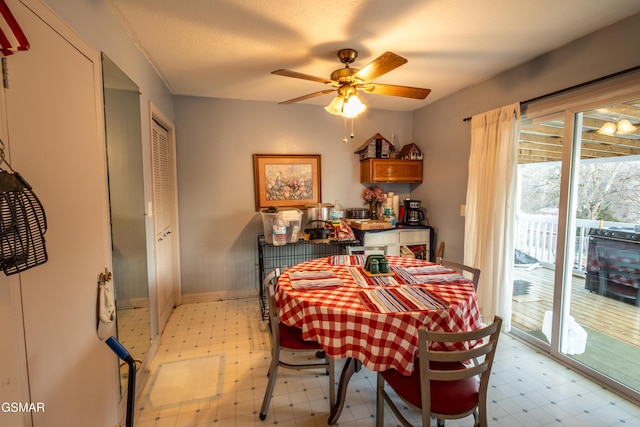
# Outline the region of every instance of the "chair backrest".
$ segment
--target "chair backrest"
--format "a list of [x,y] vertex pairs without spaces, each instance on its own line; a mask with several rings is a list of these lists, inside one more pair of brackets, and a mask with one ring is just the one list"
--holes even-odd
[[373,255],[386,255],[386,245],[378,245],[374,246],[347,246],[349,256],[350,255],[356,254]]
[[[423,325],[419,330],[419,345],[422,410],[431,413],[431,381],[458,381],[468,378],[479,376],[479,385],[478,406],[481,411],[486,411],[487,388],[503,319],[496,315],[493,323],[477,330],[466,332],[436,332],[430,331]],[[460,344],[474,341],[479,342],[474,348],[467,350],[448,350],[436,351],[429,348],[430,342],[460,343]],[[436,369],[432,366],[432,362],[438,362],[458,365],[459,369],[449,369],[451,365],[447,365],[448,369]],[[476,360],[476,364],[468,364],[469,360]],[[442,364],[438,365],[433,365],[442,368]]]
[[280,269],[278,268],[274,268],[267,274],[263,280],[264,289],[267,289],[269,285],[275,285],[277,282],[278,278],[280,274]]
[[441,263],[442,259],[443,259],[445,243],[443,240],[442,242],[440,242],[436,255],[436,261],[439,263]]
[[267,297],[269,313],[269,325],[271,329],[272,345],[275,346],[279,346],[280,339],[279,332],[279,322],[278,311],[275,299],[275,288],[280,272],[278,268],[275,268],[266,275],[263,281],[264,288],[267,293]]
[[471,279],[474,287],[477,291],[481,270],[470,266],[469,266],[448,260],[444,259],[440,259],[440,264],[446,267],[457,271],[462,274],[466,272],[472,275]]

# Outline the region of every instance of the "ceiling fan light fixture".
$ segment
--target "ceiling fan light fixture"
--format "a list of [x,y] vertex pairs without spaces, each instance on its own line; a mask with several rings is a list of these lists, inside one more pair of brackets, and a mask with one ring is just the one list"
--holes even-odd
[[362,101],[357,93],[355,93],[348,98],[344,104],[342,116],[348,118],[354,118],[358,116],[367,109],[366,105]]
[[621,134],[625,134],[634,133],[637,129],[637,127],[633,125],[630,121],[626,119],[623,119],[618,122],[617,127],[617,133]]
[[[337,95],[343,99],[336,98],[325,108],[329,113],[348,118],[355,117],[366,109],[361,99],[357,97],[356,90],[360,89],[372,94],[377,94],[417,99],[423,99],[430,93],[430,89],[386,84],[375,84],[374,80],[407,63],[407,59],[388,51],[379,56],[362,68],[353,68],[349,65],[354,62],[358,55],[357,50],[348,48],[337,51],[338,58],[344,67],[332,72],[330,79],[284,69],[274,70],[272,74],[306,80],[329,85],[336,89],[322,90],[281,102],[279,104],[290,104],[302,101],[332,92],[337,89]],[[356,95],[349,105],[345,112],[345,107],[353,95]],[[342,100],[342,105],[338,104]]]
[[342,97],[342,96],[337,95],[339,96],[334,97],[330,104],[325,107],[325,110],[331,114],[336,115],[342,115],[343,108],[344,104],[344,101]]
[[616,131],[617,128],[615,124],[611,122],[606,122],[597,132],[601,134],[609,135],[613,135]]

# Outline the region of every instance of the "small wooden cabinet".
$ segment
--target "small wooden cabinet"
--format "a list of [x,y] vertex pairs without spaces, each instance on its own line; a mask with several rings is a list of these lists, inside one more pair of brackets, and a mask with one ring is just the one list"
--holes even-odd
[[372,159],[364,160],[360,162],[360,183],[421,183],[423,179],[423,160],[384,159]]

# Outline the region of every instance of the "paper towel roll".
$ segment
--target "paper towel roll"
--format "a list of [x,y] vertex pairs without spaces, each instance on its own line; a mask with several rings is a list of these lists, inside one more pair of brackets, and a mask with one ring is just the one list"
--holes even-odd
[[399,197],[398,195],[394,195],[393,198],[393,204],[392,204],[395,215],[399,215]]
[[393,194],[394,193],[390,192],[385,195],[385,200],[383,206],[385,208],[387,208],[392,209],[393,205]]

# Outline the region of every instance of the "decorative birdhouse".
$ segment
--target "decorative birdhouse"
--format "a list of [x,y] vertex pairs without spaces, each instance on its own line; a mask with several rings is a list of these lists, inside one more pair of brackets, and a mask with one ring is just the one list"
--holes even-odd
[[422,154],[420,150],[416,144],[412,143],[402,146],[402,148],[399,154],[399,158],[404,159],[409,159],[413,160],[418,159],[422,159]]
[[394,148],[393,144],[381,135],[377,133],[369,139],[353,153],[359,154],[359,160],[361,161],[372,158],[380,158],[387,159],[389,158],[389,154]]

